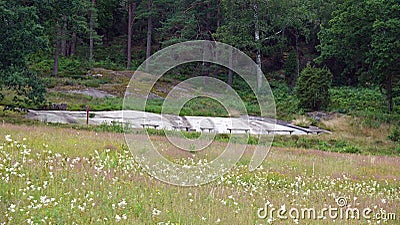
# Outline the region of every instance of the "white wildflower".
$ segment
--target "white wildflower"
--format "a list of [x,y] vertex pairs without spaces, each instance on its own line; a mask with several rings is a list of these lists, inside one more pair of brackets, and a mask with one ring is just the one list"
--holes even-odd
[[11,135],[7,135],[6,134],[5,139],[7,142],[11,142],[14,140],[11,139]]
[[161,211],[155,208],[153,208],[152,214],[153,216],[157,216],[161,214]]
[[121,219],[121,218],[118,214],[115,216],[115,219],[118,223]]

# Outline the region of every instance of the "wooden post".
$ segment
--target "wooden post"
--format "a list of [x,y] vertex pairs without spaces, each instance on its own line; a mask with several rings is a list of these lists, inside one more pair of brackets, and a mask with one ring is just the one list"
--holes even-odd
[[89,123],[89,115],[90,107],[88,106],[86,106],[86,124],[88,127]]

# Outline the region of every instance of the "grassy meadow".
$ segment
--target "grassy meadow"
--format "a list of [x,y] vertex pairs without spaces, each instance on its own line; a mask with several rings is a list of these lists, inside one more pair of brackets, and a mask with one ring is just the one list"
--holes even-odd
[[[259,169],[250,173],[248,166],[256,139],[251,135],[246,152],[235,168],[219,179],[199,187],[178,187],[161,182],[147,174],[137,163],[125,143],[123,125],[116,123],[88,127],[77,124],[46,124],[26,119],[22,113],[0,110],[0,224],[226,224],[231,225],[258,224],[400,224],[400,134],[398,113],[386,114],[381,95],[377,89],[331,88],[331,103],[328,110],[329,119],[317,121],[310,117],[298,107],[298,100],[283,82],[270,82],[274,93],[277,109],[277,118],[304,127],[313,125],[329,130],[332,134],[312,135],[276,135],[270,153]],[[85,77],[56,79],[48,79],[46,84],[49,91],[46,97],[50,103],[68,103],[68,110],[81,110],[88,105],[95,116],[96,111],[121,109],[125,87],[128,83],[130,72],[100,71],[102,78]],[[169,144],[162,130],[148,130],[153,143],[166,151],[164,155],[185,164],[194,164],[214,159],[226,145],[230,135],[218,134],[210,148],[200,152],[184,152]],[[222,107],[209,99],[198,98],[188,102],[181,111],[181,115],[227,116]],[[319,218],[321,210],[331,207],[345,211],[351,209],[371,209],[370,218],[339,219],[324,213],[325,218]],[[244,100],[250,115],[257,115],[257,104],[252,93],[248,92],[241,80],[236,78],[233,86]],[[86,88],[94,88],[115,95],[102,99],[66,92]],[[162,98],[174,84],[178,83],[175,77],[167,77],[160,81],[153,92]],[[289,215],[292,209],[300,210],[315,207],[317,219],[312,219]],[[146,111],[160,113],[162,105],[162,99],[149,99]],[[132,136],[140,141],[146,136],[144,130],[131,130]],[[288,218],[279,218],[277,212],[284,209]],[[191,132],[184,135],[189,138],[196,138],[200,133]],[[14,100],[7,97],[0,103],[6,105]],[[339,200],[347,202],[343,207],[339,206]],[[268,213],[273,213],[272,220]],[[397,105],[395,111],[400,112]]]
[[[0,130],[0,224],[195,224],[374,224],[398,224],[400,220],[400,158],[395,156],[375,156],[363,154],[351,154],[287,147],[273,147],[269,155],[260,168],[253,172],[248,171],[247,166],[252,150],[251,146],[236,167],[218,180],[199,187],[179,187],[163,183],[152,178],[136,164],[126,145],[122,134],[110,132],[101,132],[44,126],[13,125],[4,123]],[[324,219],[279,219],[259,218],[258,211],[268,203],[275,208],[294,208],[313,207],[317,210],[330,206],[337,207],[339,197],[347,201],[346,207],[369,208],[373,211],[370,221],[364,218],[347,220],[343,219],[332,220],[328,217]],[[214,157],[213,149],[205,154],[186,153],[187,159],[197,162],[206,157]],[[165,145],[165,137],[155,135],[151,137],[156,144]],[[387,219],[376,220],[372,217],[378,213]],[[135,134],[138,139],[143,138],[143,134]],[[171,151],[180,151],[171,147]]]
[[[47,0],[0,0],[0,143],[0,225],[74,224],[185,225],[263,225],[271,224],[352,225],[377,224],[400,225],[400,0],[288,0],[284,1],[172,0],[123,1],[119,0]],[[167,115],[158,122],[142,114],[132,112],[132,119],[104,113],[117,110],[136,110]],[[269,147],[272,133],[287,134],[275,136],[265,160],[253,172],[248,169],[251,162],[259,161],[262,149]],[[244,154],[231,170],[220,176],[219,172],[227,170],[241,147],[245,147]],[[184,118],[186,116],[233,117],[242,119],[228,123],[221,119]],[[203,185],[183,187],[190,182],[202,182],[216,175],[217,179]],[[266,124],[276,118],[279,130]],[[247,115],[252,117],[250,125],[240,121]],[[87,111],[87,122],[70,114],[83,115]],[[171,125],[174,130],[153,129],[144,127],[165,128]],[[268,136],[267,140],[258,138],[255,132]],[[161,178],[178,183],[182,186],[165,183]],[[150,151],[149,139],[158,152]],[[69,124],[47,122],[64,121]],[[212,133],[223,130],[229,133]]]

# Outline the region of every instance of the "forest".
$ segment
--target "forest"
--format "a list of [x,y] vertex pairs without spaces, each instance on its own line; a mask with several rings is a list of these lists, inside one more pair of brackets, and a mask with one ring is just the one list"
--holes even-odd
[[[2,104],[38,106],[46,101],[45,93],[49,80],[70,76],[79,78],[92,68],[102,68],[116,70],[134,70],[153,53],[172,44],[190,40],[203,40],[218,41],[234,46],[252,57],[270,81],[285,81],[289,96],[295,94],[296,86],[301,71],[308,66],[325,69],[330,75],[325,78],[317,76],[312,77],[317,84],[322,79],[328,79],[328,86],[339,87],[371,88],[380,91],[386,114],[395,110],[399,104],[400,60],[400,6],[398,0],[211,0],[150,0],[138,1],[116,0],[26,0],[22,1],[12,0],[7,1],[1,0],[0,5],[0,14],[2,22],[0,26],[0,89],[5,90],[12,90],[5,93],[12,96],[14,101]],[[233,74],[227,70],[212,70],[209,65],[205,64],[206,69],[189,76],[206,75],[221,77],[232,85]],[[326,104],[310,106],[302,104],[306,110],[324,109]],[[177,76],[188,76],[186,72],[190,71],[189,66],[175,72]],[[0,97],[4,99],[5,91]]]

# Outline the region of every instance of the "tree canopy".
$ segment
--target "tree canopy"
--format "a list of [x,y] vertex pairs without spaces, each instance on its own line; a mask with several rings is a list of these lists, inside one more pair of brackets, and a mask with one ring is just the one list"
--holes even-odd
[[[37,78],[35,74],[28,70],[25,58],[27,55],[36,51],[47,44],[46,38],[43,35],[44,28],[39,22],[38,12],[36,8],[17,0],[5,1],[0,1],[0,41],[0,89],[7,89],[11,96],[13,96],[14,106],[22,106],[31,103],[40,103],[44,101],[44,96],[45,88]],[[4,95],[0,93],[0,98],[4,98]]]
[[397,0],[366,0],[360,1],[352,0],[341,3],[332,14],[333,17],[328,24],[324,25],[319,33],[319,38],[321,43],[319,47],[321,54],[318,59],[321,62],[325,62],[333,71],[337,71],[337,82],[353,85],[360,83],[374,83],[378,84],[387,96],[388,106],[390,112],[393,108],[393,88],[398,82],[400,74],[399,66],[400,60],[400,6]]

